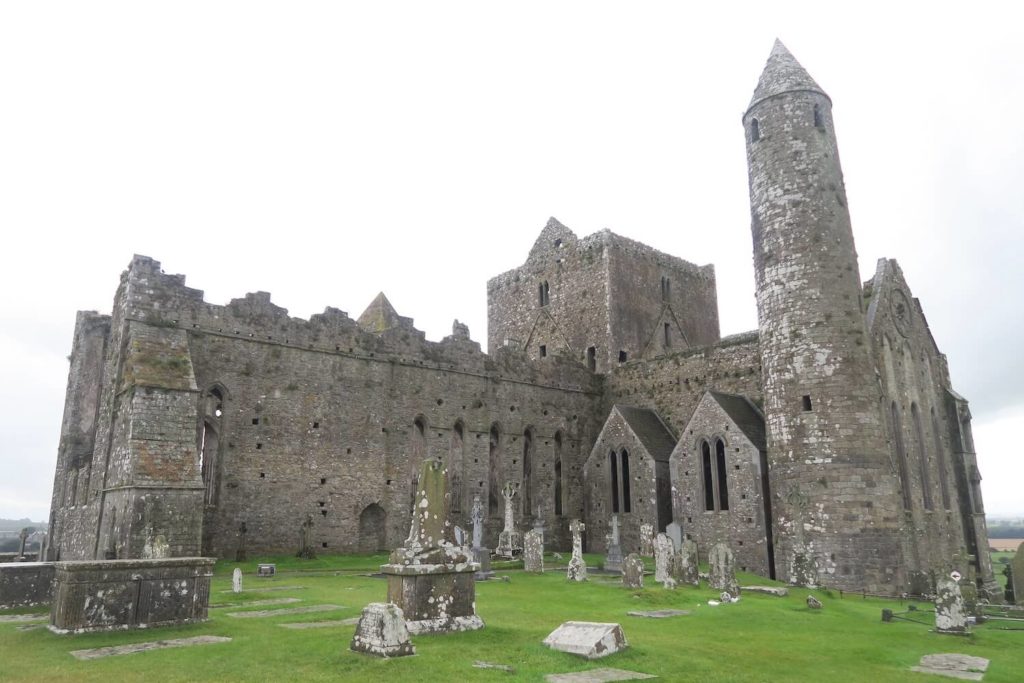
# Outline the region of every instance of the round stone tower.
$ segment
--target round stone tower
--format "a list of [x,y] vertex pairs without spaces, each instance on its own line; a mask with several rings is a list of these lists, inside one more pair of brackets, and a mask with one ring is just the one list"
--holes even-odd
[[794,583],[894,592],[902,582],[900,538],[901,506],[880,410],[881,392],[869,350],[856,254],[828,96],[780,42],[776,41],[743,120],[746,138],[769,471],[777,575]]

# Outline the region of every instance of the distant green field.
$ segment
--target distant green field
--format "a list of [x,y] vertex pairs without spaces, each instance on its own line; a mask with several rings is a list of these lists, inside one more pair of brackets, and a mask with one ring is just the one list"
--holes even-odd
[[[262,580],[253,576],[256,563],[218,563],[211,591],[211,605],[286,597],[302,599],[293,605],[332,604],[343,606],[338,611],[240,620],[226,614],[245,607],[211,608],[209,622],[194,626],[59,637],[44,629],[19,630],[15,624],[0,622],[0,681],[69,681],[390,681],[542,681],[544,674],[608,667],[651,673],[666,681],[927,681],[909,670],[925,653],[960,652],[992,659],[985,683],[1024,681],[1024,633],[1001,630],[1008,622],[993,622],[977,627],[969,638],[931,634],[929,613],[915,613],[925,624],[905,622],[882,623],[881,609],[906,610],[899,602],[815,590],[825,609],[813,612],[805,606],[806,589],[792,589],[786,599],[747,593],[737,605],[707,606],[714,591],[689,587],[667,592],[648,578],[648,588],[639,591],[625,590],[611,577],[595,575],[585,584],[566,584],[562,570],[533,576],[518,570],[498,570],[512,580],[477,583],[477,607],[487,626],[477,632],[414,637],[418,656],[387,661],[350,652],[348,646],[354,626],[292,631],[280,623],[341,619],[357,616],[365,603],[386,600],[386,582],[365,574],[376,571],[384,556],[331,556],[309,561],[278,557],[278,576]],[[565,620],[613,621],[621,623],[631,645],[627,651],[592,663],[542,646],[543,638]],[[233,642],[80,661],[67,654],[71,650],[198,635],[230,636]],[[690,610],[690,615],[666,619],[627,617],[627,611],[668,608]],[[235,565],[245,570],[245,594],[230,593],[230,574]],[[472,667],[477,660],[510,665],[515,673]],[[741,575],[741,583],[768,583],[760,577]],[[278,591],[259,591],[276,585],[305,587]],[[592,567],[599,557],[587,556]]]

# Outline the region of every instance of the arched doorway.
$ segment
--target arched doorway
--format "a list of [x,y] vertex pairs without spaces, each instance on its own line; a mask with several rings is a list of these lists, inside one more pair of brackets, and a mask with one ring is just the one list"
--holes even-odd
[[363,509],[359,517],[359,524],[358,547],[359,551],[368,553],[386,550],[386,512],[380,505],[373,503]]

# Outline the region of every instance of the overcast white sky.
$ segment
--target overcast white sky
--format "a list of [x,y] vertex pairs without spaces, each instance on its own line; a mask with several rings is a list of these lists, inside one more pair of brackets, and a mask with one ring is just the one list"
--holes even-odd
[[1024,515],[1019,433],[1024,425],[1024,326],[1020,296],[1024,291],[1024,45],[1020,3],[961,3],[954,13],[938,3],[807,3],[716,4],[698,11],[683,3],[519,2],[351,2],[3,3],[0,7],[0,437],[0,517],[45,518],[48,511],[76,309],[109,311],[119,275],[135,252],[155,257],[218,304],[260,289],[301,318],[331,305],[357,316],[380,289],[433,340],[449,334],[454,317],[469,323],[473,337],[486,344],[485,279],[520,264],[551,214],[582,236],[605,227],[688,260],[716,264],[722,335],[756,328],[743,131],[739,121],[777,35],[831,96],[863,277],[871,277],[878,257],[897,257],[949,362],[955,388],[971,400],[988,513]]

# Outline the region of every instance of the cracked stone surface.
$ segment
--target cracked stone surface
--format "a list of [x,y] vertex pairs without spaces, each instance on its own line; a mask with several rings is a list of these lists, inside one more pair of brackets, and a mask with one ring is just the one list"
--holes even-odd
[[152,650],[187,647],[199,645],[212,644],[230,642],[233,638],[218,636],[199,636],[187,638],[155,641],[115,646],[78,650],[72,651],[68,654],[80,660],[87,660],[103,658],[110,656],[123,655]]

